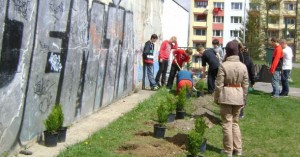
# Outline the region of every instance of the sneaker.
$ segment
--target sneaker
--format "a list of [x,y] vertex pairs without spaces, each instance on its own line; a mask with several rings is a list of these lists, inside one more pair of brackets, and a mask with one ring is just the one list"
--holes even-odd
[[160,88],[157,86],[153,86],[151,89],[155,91],[156,91]]
[[235,150],[234,149],[233,154],[237,156],[242,156],[242,152],[237,152],[237,150]]
[[279,95],[273,95],[270,97],[275,98],[279,98]]
[[232,157],[232,155],[231,154],[227,154],[224,150],[221,150],[220,154],[222,155],[226,155],[228,157]]

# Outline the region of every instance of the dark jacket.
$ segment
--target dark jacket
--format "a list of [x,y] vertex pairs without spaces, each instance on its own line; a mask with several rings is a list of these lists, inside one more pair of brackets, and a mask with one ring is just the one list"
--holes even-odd
[[154,52],[154,44],[149,41],[148,40],[145,44],[143,52],[143,58],[144,62],[149,64],[153,64]]
[[202,66],[206,66],[207,62],[209,66],[209,70],[214,70],[218,68],[220,64],[219,60],[216,55],[216,51],[215,53],[214,49],[209,49],[205,50],[202,56]]
[[251,85],[254,85],[255,81],[255,67],[252,60],[247,52],[242,52],[244,53],[239,53],[239,57],[240,61],[246,65],[247,69],[248,75],[250,82]]

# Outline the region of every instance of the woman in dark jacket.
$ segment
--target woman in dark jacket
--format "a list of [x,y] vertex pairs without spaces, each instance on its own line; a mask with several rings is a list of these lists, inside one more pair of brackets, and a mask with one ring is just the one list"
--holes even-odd
[[[240,42],[238,46],[239,50],[239,55],[240,61],[246,65],[248,74],[249,82],[250,83],[249,86],[249,91],[251,91],[253,87],[253,86],[255,83],[255,67],[252,60],[249,55],[247,48],[241,43]],[[244,109],[243,107],[240,112],[240,113],[239,117],[242,118],[244,117]],[[243,101],[245,101],[245,105],[244,107],[246,106],[246,100]]]

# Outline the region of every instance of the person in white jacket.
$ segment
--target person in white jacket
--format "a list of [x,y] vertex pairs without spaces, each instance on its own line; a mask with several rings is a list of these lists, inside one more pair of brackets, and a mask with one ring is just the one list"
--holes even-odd
[[290,75],[292,68],[292,64],[293,53],[291,47],[288,46],[286,40],[284,39],[283,38],[280,42],[281,47],[282,45],[283,51],[283,59],[282,74],[281,79],[282,87],[281,94],[280,92],[279,96],[288,96],[289,90],[289,81]]

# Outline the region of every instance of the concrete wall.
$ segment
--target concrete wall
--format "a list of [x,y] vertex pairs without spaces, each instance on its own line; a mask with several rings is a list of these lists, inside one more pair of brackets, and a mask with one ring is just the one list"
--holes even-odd
[[[47,117],[52,106],[57,103],[62,103],[65,116],[64,125],[69,125],[75,121],[104,107],[133,91],[141,80],[141,58],[143,45],[150,37],[152,33],[158,34],[160,38],[156,45],[156,54],[162,40],[167,39],[172,35],[178,35],[180,46],[186,46],[187,35],[187,26],[180,25],[180,30],[174,30],[174,25],[185,23],[188,19],[188,13],[179,11],[180,16],[175,15],[180,7],[169,16],[163,13],[163,3],[176,4],[170,0],[149,0],[145,1],[127,0],[104,0],[100,1],[84,0],[0,0],[0,52],[0,157],[3,152],[8,151],[15,145],[24,145],[41,135],[44,129],[43,120]],[[163,29],[162,24],[163,19],[172,21],[172,29],[167,28],[171,26],[165,24]],[[164,37],[162,30],[167,30]],[[185,34],[178,33],[179,31]]]

